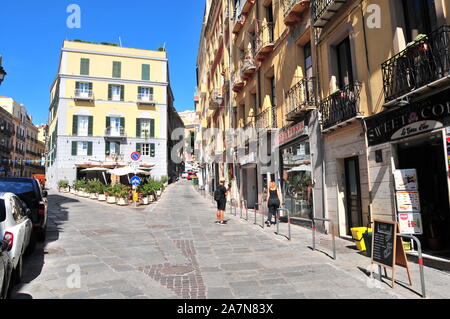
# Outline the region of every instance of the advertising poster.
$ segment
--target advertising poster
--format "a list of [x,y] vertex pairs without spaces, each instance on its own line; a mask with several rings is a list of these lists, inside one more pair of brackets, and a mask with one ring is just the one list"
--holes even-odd
[[395,189],[398,191],[410,191],[417,192],[418,188],[417,173],[415,169],[404,169],[402,170],[396,170],[394,171],[394,175]]
[[421,214],[415,213],[399,213],[398,216],[399,229],[400,233],[405,234],[419,235],[423,234],[423,229],[421,217]]
[[397,201],[397,209],[399,213],[403,212],[420,213],[420,206],[419,193],[417,192],[398,192],[396,193]]

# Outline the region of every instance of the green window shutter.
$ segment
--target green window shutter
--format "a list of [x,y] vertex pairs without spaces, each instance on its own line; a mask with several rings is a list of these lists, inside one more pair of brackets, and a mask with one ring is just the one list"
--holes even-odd
[[88,156],[92,156],[93,150],[93,142],[88,142],[88,149],[87,154]]
[[93,116],[89,116],[88,119],[89,119],[88,122],[88,136],[93,136]]
[[109,156],[110,154],[110,143],[108,140],[105,144],[105,155]]
[[110,117],[106,117],[106,128],[109,128],[111,125],[111,118]]
[[74,141],[72,143],[72,156],[77,156],[77,151],[78,143]]
[[141,153],[142,148],[141,145],[143,144],[139,143],[136,143],[136,151],[139,153]]
[[80,75],[89,75],[89,64],[90,60],[89,59],[81,58],[80,69]]
[[112,100],[112,86],[110,83],[108,86],[108,100]]
[[121,85],[121,101],[124,101],[124,92],[125,88],[124,85]]
[[142,80],[147,81],[151,80],[150,79],[150,65],[148,64],[143,64],[142,67]]
[[89,83],[89,89],[91,93],[93,89],[93,83]]
[[113,77],[116,78],[120,78],[121,76],[121,62],[114,61],[113,64]]
[[80,86],[80,82],[76,82],[75,85],[76,90],[79,90]]
[[116,142],[115,145],[115,149],[116,155],[119,155],[120,153],[120,143]]
[[155,137],[155,121],[154,119],[150,119],[150,137],[153,138]]
[[139,138],[141,137],[141,119],[136,119],[136,137]]
[[78,134],[78,117],[79,116],[75,115],[74,114],[73,119],[72,134],[73,136],[77,136]]
[[150,145],[150,155],[151,157],[155,157],[155,145],[156,144],[152,143]]
[[125,118],[123,117],[121,118],[120,119],[120,124],[121,128],[125,129]]

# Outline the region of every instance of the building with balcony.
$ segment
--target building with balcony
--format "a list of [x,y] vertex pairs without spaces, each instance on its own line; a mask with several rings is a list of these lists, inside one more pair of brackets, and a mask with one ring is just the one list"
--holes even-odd
[[10,114],[10,117],[5,117],[5,121],[12,125],[8,131],[8,134],[13,133],[9,141],[9,146],[6,148],[10,150],[8,161],[8,176],[23,177],[30,177],[34,174],[43,174],[45,171],[42,160],[43,147],[43,143],[38,141],[38,128],[32,122],[32,117],[28,114],[24,105],[17,102],[12,98],[6,97],[0,97],[0,108]]
[[[56,187],[58,180],[67,180],[71,183],[76,179],[84,176],[81,170],[88,167],[101,166],[113,162],[120,166],[130,165],[132,152],[137,151],[141,153],[141,166],[145,168],[152,165],[151,175],[157,178],[169,175],[170,149],[169,137],[171,133],[168,123],[171,113],[175,112],[173,105],[173,98],[170,88],[167,56],[165,51],[155,51],[120,47],[113,45],[96,44],[79,41],[64,41],[62,49],[58,72],[51,86],[49,116],[48,141],[47,178],[50,187]],[[121,161],[111,161],[118,157]]]

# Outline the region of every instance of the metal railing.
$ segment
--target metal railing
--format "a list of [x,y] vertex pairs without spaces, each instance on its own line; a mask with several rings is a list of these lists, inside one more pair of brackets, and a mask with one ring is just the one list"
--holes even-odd
[[256,33],[255,50],[256,53],[259,53],[264,50],[265,47],[273,45],[275,41],[274,40],[274,23],[272,22],[266,22],[259,26],[258,32]]
[[318,20],[319,20],[322,15],[332,6],[337,3],[344,3],[347,1],[345,0],[314,0],[312,6],[312,15],[314,23]]
[[141,102],[154,103],[154,95],[152,94],[147,94],[139,93],[137,99],[138,102]]
[[237,201],[235,199],[231,199],[230,202],[229,209],[230,207],[230,214],[236,216],[237,216]]
[[245,58],[242,65],[241,70],[241,76],[248,76],[254,72],[255,70],[256,72],[256,66],[255,62],[253,58]]
[[271,124],[270,112],[270,108],[267,108],[255,116],[255,124],[256,128],[270,128]]
[[301,80],[290,89],[286,94],[285,99],[286,113],[288,117],[289,117],[305,108],[307,106],[313,107],[316,106],[315,94],[314,93],[314,78],[306,78]]
[[110,137],[126,137],[127,135],[124,128],[118,128],[120,129],[112,128],[106,128],[105,131],[105,136]]
[[329,128],[340,123],[355,117],[361,114],[359,106],[360,102],[360,94],[362,85],[359,81],[346,86],[342,89],[337,91],[320,102],[320,109],[322,116],[323,129]]
[[[255,206],[255,217],[254,224],[259,226],[264,229],[265,227],[265,220],[264,222],[265,213],[263,209],[264,209],[264,203],[266,202],[261,202],[263,203],[256,203]],[[261,223],[258,223],[257,220],[257,214],[260,214],[261,218]]]
[[[289,209],[285,208],[279,208],[277,209],[276,220],[276,225],[277,229],[275,233],[278,235],[285,237],[290,241],[292,237],[291,236],[291,222],[290,213]],[[278,214],[282,211],[288,212],[287,213],[287,217],[288,231],[288,235],[287,235],[280,233],[280,224],[279,220],[280,218],[280,214]]]
[[430,34],[419,39],[405,49],[382,64],[383,84],[386,103],[413,91],[442,78],[450,74],[450,25],[444,25]]
[[91,90],[87,90],[75,89],[74,96],[75,94],[75,98],[82,99],[92,99],[93,97],[93,91]]
[[244,208],[246,212],[246,216],[245,220],[248,221],[248,210],[247,201],[245,200],[241,200],[240,211],[240,218],[243,219],[244,219],[243,216],[243,210]]

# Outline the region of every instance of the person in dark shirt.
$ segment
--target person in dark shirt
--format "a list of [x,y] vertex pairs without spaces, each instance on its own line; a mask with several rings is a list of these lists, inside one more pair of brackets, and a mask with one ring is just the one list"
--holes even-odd
[[216,200],[217,204],[216,221],[217,224],[223,225],[225,224],[224,220],[224,216],[226,208],[227,195],[230,188],[228,189],[225,188],[225,180],[221,179],[218,187],[216,191],[219,195],[218,199]]

